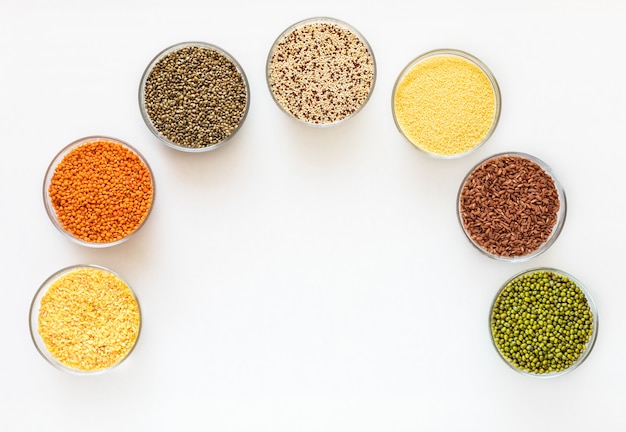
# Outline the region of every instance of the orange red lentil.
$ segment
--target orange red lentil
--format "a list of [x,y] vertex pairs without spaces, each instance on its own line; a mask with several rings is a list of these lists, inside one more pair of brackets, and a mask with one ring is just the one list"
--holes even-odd
[[110,243],[118,241],[133,233],[146,219],[152,206],[154,190],[152,176],[148,167],[138,155],[120,142],[107,139],[97,139],[79,145],[67,153],[55,168],[47,192],[57,220],[64,230],[79,240],[90,243]]

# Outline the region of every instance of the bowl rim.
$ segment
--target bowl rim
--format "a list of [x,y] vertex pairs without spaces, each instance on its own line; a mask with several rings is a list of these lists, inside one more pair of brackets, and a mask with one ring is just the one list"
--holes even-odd
[[[197,40],[174,43],[163,49],[155,55],[145,68],[140,80],[138,91],[138,97],[139,109],[143,120],[147,127],[158,140],[170,148],[187,153],[202,153],[216,149],[232,139],[242,127],[248,115],[250,106],[250,84],[243,68],[234,56],[219,46],[211,43]],[[195,47],[202,48],[214,51],[222,55],[226,58],[234,65],[241,76],[246,90],[246,104],[241,119],[231,134],[226,137],[220,142],[202,147],[187,147],[176,143],[166,137],[157,130],[146,110],[145,103],[145,85],[155,65],[163,58],[171,53],[187,47]]]
[[[492,345],[502,360],[512,369],[520,374],[544,379],[548,378],[552,378],[564,375],[578,368],[587,358],[595,345],[599,327],[599,320],[597,307],[593,298],[586,285],[581,282],[578,278],[567,272],[554,267],[538,266],[521,271],[508,278],[499,288],[491,303],[488,316],[488,329]],[[495,342],[491,324],[493,309],[500,295],[507,285],[516,279],[537,272],[544,272],[553,273],[565,277],[574,282],[585,296],[590,310],[592,314],[592,333],[587,342],[584,350],[576,360],[566,369],[556,372],[543,373],[543,374],[527,371],[516,367],[502,354]]]
[[[423,53],[414,58],[408,63],[404,67],[398,75],[393,86],[391,97],[391,111],[393,120],[396,127],[406,142],[408,142],[412,147],[433,158],[447,160],[460,158],[473,152],[484,145],[492,136],[497,128],[501,116],[502,104],[502,97],[500,87],[495,76],[485,63],[477,57],[463,50],[451,48],[438,48]],[[446,155],[430,152],[411,141],[400,126],[397,118],[395,102],[398,88],[405,77],[413,68],[423,61],[438,56],[454,56],[459,57],[474,64],[486,75],[490,82],[494,94],[495,102],[495,111],[490,128],[481,141],[471,148],[463,152],[450,155]]]
[[[567,200],[566,193],[558,177],[549,165],[541,159],[531,154],[519,151],[503,151],[484,158],[470,168],[464,176],[457,191],[456,209],[457,219],[463,233],[470,243],[476,249],[484,255],[493,259],[504,262],[515,263],[525,262],[540,255],[549,249],[555,243],[563,229],[567,216]],[[461,198],[464,187],[468,180],[475,170],[485,163],[493,159],[499,158],[506,156],[515,156],[523,158],[535,163],[541,167],[553,180],[560,201],[560,205],[557,214],[557,220],[548,239],[536,249],[523,256],[506,257],[490,253],[475,242],[466,230],[461,212]]]
[[[116,272],[106,267],[95,264],[74,264],[62,268],[56,271],[46,278],[40,285],[36,291],[31,301],[29,311],[29,330],[32,342],[39,353],[46,361],[57,369],[61,371],[75,375],[96,375],[105,373],[117,367],[127,359],[135,349],[142,333],[143,321],[143,316],[140,302],[135,291],[129,283]],[[114,364],[106,368],[90,371],[70,367],[64,364],[53,356],[48,350],[42,338],[38,332],[38,320],[41,300],[48,290],[51,284],[60,278],[75,271],[82,269],[95,269],[105,271],[116,277],[125,284],[133,297],[138,308],[139,316],[139,325],[136,338],[133,345],[127,353]]]
[[[377,78],[377,61],[370,43],[361,32],[352,25],[343,20],[328,16],[320,15],[302,19],[293,23],[283,30],[273,42],[266,58],[265,73],[266,84],[271,97],[278,108],[286,115],[299,123],[316,128],[326,128],[336,126],[345,122],[361,111],[368,103],[376,86]],[[366,98],[360,106],[352,113],[338,120],[328,123],[315,123],[296,117],[280,104],[272,88],[270,76],[270,68],[273,56],[278,45],[290,34],[294,31],[308,25],[317,23],[336,25],[345,29],[354,34],[364,45],[371,59],[372,67],[372,81]]]
[[[57,229],[60,232],[73,242],[80,245],[92,248],[104,248],[114,246],[123,243],[133,236],[144,226],[152,212],[156,196],[156,190],[155,177],[152,168],[141,152],[136,148],[123,140],[109,136],[103,135],[92,135],[77,139],[66,145],[54,156],[45,172],[42,191],[45,210],[52,223]],[[68,154],[81,145],[98,141],[106,141],[118,144],[135,154],[144,165],[149,173],[152,187],[152,199],[150,205],[142,222],[128,235],[116,241],[103,243],[89,242],[81,239],[66,231],[57,219],[56,212],[49,197],[48,190],[52,178],[58,165],[64,158]]]

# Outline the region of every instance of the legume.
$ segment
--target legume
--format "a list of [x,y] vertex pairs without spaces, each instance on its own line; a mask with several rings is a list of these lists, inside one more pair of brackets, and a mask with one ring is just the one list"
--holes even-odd
[[70,150],[55,167],[46,192],[54,212],[54,216],[63,229],[72,236],[87,243],[102,244],[120,241],[136,231],[143,223],[149,214],[153,200],[153,180],[149,169],[142,159],[136,153],[120,142],[109,139],[96,138],[80,144]]
[[419,57],[402,72],[395,86],[393,96],[393,115],[399,130],[416,147],[432,155],[444,157],[459,156],[479,146],[490,136],[496,126],[499,115],[500,94],[495,80],[484,66],[478,66],[478,60],[465,53],[436,51]]
[[118,363],[126,357],[135,345],[140,329],[140,312],[137,300],[127,284],[114,274],[104,269],[93,267],[78,267],[63,274],[50,284],[40,301],[37,318],[37,331],[50,355],[65,367],[81,371],[99,371],[110,367]]
[[563,220],[558,218],[561,205],[560,195],[553,177],[545,171],[540,164],[521,154],[503,154],[492,157],[481,163],[470,172],[462,185],[459,195],[459,213],[463,228],[472,242],[484,251],[496,257],[512,258],[529,256],[542,250],[556,231],[555,226]]
[[196,43],[191,45],[183,44],[173,47],[147,69],[143,89],[143,106],[148,123],[162,139],[176,147],[192,149],[210,149],[230,138],[238,129],[244,120],[248,106],[248,93],[247,82],[242,70],[230,56],[215,47],[205,44]]
[[493,340],[496,347],[505,360],[517,369],[535,374],[547,374],[561,372],[571,367],[587,350],[594,331],[594,316],[585,292],[569,277],[554,271],[535,270],[514,278],[503,287],[493,304],[490,321]]
[[298,24],[279,37],[270,53],[267,66],[268,84],[275,100],[281,108],[297,119],[309,124],[328,125],[343,121],[358,111],[367,101],[373,88],[375,79],[375,65],[372,52],[363,38],[345,24],[329,19],[311,19]]

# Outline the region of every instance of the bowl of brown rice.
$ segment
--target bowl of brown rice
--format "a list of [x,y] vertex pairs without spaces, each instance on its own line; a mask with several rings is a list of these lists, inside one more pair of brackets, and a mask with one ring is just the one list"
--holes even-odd
[[458,191],[457,212],[459,222],[467,238],[474,247],[488,257],[509,262],[519,262],[528,260],[546,251],[558,238],[566,218],[566,199],[565,192],[554,172],[547,164],[535,156],[518,152],[505,152],[488,157],[474,166],[464,178]]

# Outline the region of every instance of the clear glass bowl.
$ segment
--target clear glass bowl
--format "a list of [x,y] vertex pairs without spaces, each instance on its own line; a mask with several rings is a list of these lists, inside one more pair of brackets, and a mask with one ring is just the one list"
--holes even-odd
[[[84,265],[74,265],[59,270],[46,279],[36,292],[31,304],[29,314],[29,325],[31,337],[37,350],[46,361],[58,369],[65,372],[78,375],[91,375],[98,374],[108,371],[122,363],[134,350],[141,331],[141,312],[137,298],[131,287],[118,275],[105,267],[89,264]],[[58,358],[61,354],[52,354],[45,341],[53,332],[44,337],[40,332],[39,316],[42,311],[42,301],[53,285],[62,278],[85,270],[97,272],[102,275],[120,282],[126,298],[130,303],[129,307],[136,311],[137,324],[136,331],[133,331],[134,337],[130,342],[130,347],[125,347],[121,352],[115,356],[114,360],[108,359],[105,367],[96,369],[75,367],[71,365],[69,360],[65,362]],[[98,313],[99,308],[102,304],[102,299],[87,295],[81,296],[71,289],[68,281],[63,297],[47,298],[48,305],[58,300],[58,306],[66,311],[76,313],[76,317],[80,317],[80,312],[84,313],[87,305],[93,307],[93,313]],[[78,331],[85,330],[80,335],[87,338],[88,329],[84,330],[87,324],[84,319],[74,328]],[[70,301],[76,301],[77,309],[73,312],[69,306]],[[44,312],[48,318],[44,328],[49,324],[50,317]],[[64,325],[59,327],[66,331],[68,326]],[[43,307],[46,311],[50,311],[47,305]],[[78,284],[72,285],[75,289]],[[112,319],[106,322],[116,321]],[[121,315],[116,314],[116,318]],[[98,330],[103,330],[99,326]],[[109,348],[108,346],[100,349]]]
[[[346,22],[331,17],[313,17],[298,22],[288,27],[277,37],[268,54],[266,66],[266,79],[271,96],[279,108],[290,117],[300,122],[311,126],[322,127],[334,126],[344,122],[362,110],[369,100],[374,89],[376,78],[376,62],[370,44],[360,32]],[[289,80],[289,87],[285,88],[286,84],[271,77],[274,63],[274,56],[280,46],[295,33],[318,25],[336,27],[355,37],[365,50],[366,54],[361,57],[354,57],[344,53],[331,57],[332,53],[301,60],[306,64],[288,65],[284,80]],[[371,66],[371,80],[363,84],[363,88],[355,89],[361,82],[341,83],[341,79],[350,80],[349,74],[342,71],[330,70],[340,62],[350,60],[349,70],[355,69],[354,65],[361,59]],[[300,52],[313,50],[301,50],[297,47],[294,54],[284,56],[284,64],[290,59],[298,59]],[[327,93],[332,95],[331,101],[324,101],[319,94],[308,94],[318,90],[322,94]],[[325,83],[323,73],[332,73],[332,77]],[[294,112],[297,105],[307,108]],[[337,97],[342,95],[342,89],[347,92],[345,98]],[[345,112],[341,112],[338,107],[347,108]],[[326,61],[330,59],[339,60],[333,63]],[[359,101],[354,105],[348,101]],[[302,72],[308,72],[309,76],[305,76]],[[300,95],[293,95],[298,90]],[[292,77],[300,75],[297,80]],[[306,104],[306,101],[316,102]]]
[[[43,187],[43,198],[46,211],[50,219],[55,227],[68,238],[74,242],[83,246],[97,248],[110,247],[121,243],[127,240],[135,234],[145,223],[149,217],[154,203],[155,189],[154,175],[148,163],[141,153],[129,144],[116,138],[101,136],[89,136],[77,140],[66,146],[54,157],[47,170],[44,178]],[[143,216],[143,220],[134,228],[132,232],[128,233],[123,237],[113,241],[100,242],[96,241],[89,241],[69,231],[59,220],[58,214],[52,201],[49,192],[50,186],[57,167],[64,159],[68,155],[84,144],[99,142],[99,141],[111,143],[120,146],[136,155],[149,174],[152,191],[151,200],[148,207]],[[134,191],[135,185],[128,185],[128,191]],[[82,183],[80,180],[75,180],[76,184],[71,186],[75,187]]]
[[[565,192],[560,182],[551,167],[541,160],[531,155],[520,152],[505,152],[493,155],[482,160],[469,170],[461,183],[457,196],[457,218],[462,229],[466,237],[475,248],[483,254],[491,258],[502,261],[514,263],[526,261],[541,254],[547,250],[557,239],[562,230],[566,218],[567,210],[567,205]],[[462,199],[464,188],[476,170],[484,164],[495,159],[507,156],[513,156],[522,158],[535,163],[553,180],[560,204],[556,216],[556,221],[548,238],[535,249],[531,250],[524,254],[512,256],[505,256],[491,252],[478,242],[468,231],[463,216],[462,203]],[[490,210],[497,212],[499,209],[490,208]]]
[[[425,53],[412,60],[401,72],[397,78],[392,91],[391,106],[393,118],[397,129],[407,141],[419,150],[434,158],[451,159],[462,157],[472,152],[483,145],[492,135],[498,124],[501,111],[501,95],[499,86],[493,74],[483,62],[474,56],[464,51],[453,49],[437,49]],[[418,137],[412,137],[407,128],[402,126],[396,104],[399,90],[405,79],[416,67],[436,57],[448,57],[452,59],[461,59],[478,68],[486,77],[490,84],[494,99],[494,111],[488,130],[474,138],[474,142],[468,142],[458,143],[458,147],[450,144],[443,144],[451,142],[453,138],[458,140],[458,136],[450,136],[441,138],[441,145],[445,147],[445,151],[435,151],[431,149],[436,143],[426,142],[426,137],[422,137],[422,143],[419,142]],[[436,130],[426,129],[435,134],[442,134],[442,128],[450,121],[445,121],[442,127],[435,127]],[[428,92],[427,97],[429,106],[434,101],[430,98],[440,98],[440,94],[432,95]],[[419,118],[417,108],[411,110],[412,119]],[[461,124],[465,128],[477,123],[473,121]],[[449,77],[445,79],[445,83],[450,84]],[[463,137],[475,135],[467,133]],[[437,115],[442,118],[442,112]],[[466,86],[465,80],[461,85]],[[425,79],[430,79],[424,74]],[[424,109],[432,109],[425,106]]]
[[[489,330],[494,347],[504,362],[514,370],[524,375],[543,378],[549,378],[563,375],[572,371],[582,364],[590,353],[595,343],[598,331],[598,314],[596,306],[587,288],[576,278],[570,274],[558,269],[545,267],[525,270],[513,276],[504,283],[496,295],[490,309],[489,320]],[[574,283],[584,295],[589,311],[592,316],[592,329],[588,339],[581,352],[578,356],[567,368],[557,371],[545,372],[531,371],[518,366],[513,363],[501,349],[495,339],[493,327],[493,319],[494,309],[500,297],[510,283],[516,280],[540,272],[552,273],[566,278]],[[548,326],[553,324],[546,323],[547,318],[543,316],[543,321],[540,322],[539,315],[535,314],[535,318],[530,317],[532,324],[538,326],[533,330],[535,338],[540,332],[544,335],[549,334],[550,330]],[[520,331],[520,327],[513,324],[510,328],[514,331]],[[534,300],[529,297],[529,305]],[[523,315],[524,313],[520,308],[519,310]],[[513,343],[507,341],[509,346]],[[534,348],[530,346],[530,351]],[[545,343],[549,342],[546,338]]]
[[[247,116],[250,104],[250,87],[244,70],[234,57],[224,50],[215,45],[198,41],[189,41],[175,44],[163,50],[153,58],[143,73],[140,83],[138,95],[139,97],[139,106],[142,117],[149,130],[162,142],[168,146],[174,149],[186,152],[204,152],[216,149],[228,141],[239,131]],[[146,106],[146,83],[156,65],[165,57],[170,54],[185,48],[191,48],[194,47],[208,50],[214,52],[231,63],[235,68],[244,85],[245,89],[246,103],[240,118],[232,131],[218,142],[212,143],[201,142],[196,144],[197,146],[190,146],[179,143],[161,133],[153,121],[148,112]]]

